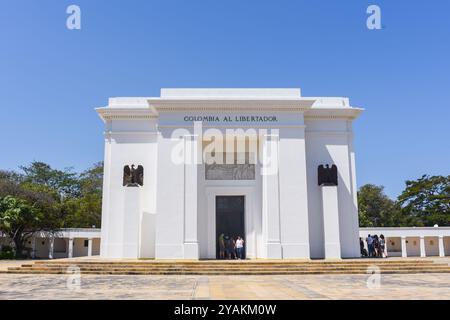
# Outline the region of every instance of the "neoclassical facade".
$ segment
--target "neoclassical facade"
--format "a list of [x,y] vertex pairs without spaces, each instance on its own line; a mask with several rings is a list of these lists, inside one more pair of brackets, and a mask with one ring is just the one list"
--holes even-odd
[[[101,239],[101,256],[111,258],[206,259],[215,259],[219,257],[221,235],[245,238],[245,258],[267,258],[274,259],[359,257],[359,231],[357,209],[357,192],[352,123],[363,110],[351,106],[348,98],[327,98],[303,97],[299,89],[162,89],[160,97],[136,98],[110,98],[107,106],[95,109],[105,124],[105,159]],[[320,185],[318,169],[320,165],[337,167],[337,184],[331,177],[333,171],[327,169]]]

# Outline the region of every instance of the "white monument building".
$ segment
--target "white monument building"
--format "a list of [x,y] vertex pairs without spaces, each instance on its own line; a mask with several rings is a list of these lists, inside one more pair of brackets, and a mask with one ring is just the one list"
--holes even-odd
[[241,236],[245,241],[245,256],[250,259],[341,258],[360,256],[357,205],[357,193],[352,123],[363,109],[351,107],[348,98],[324,98],[302,97],[299,89],[162,89],[160,98],[110,98],[108,106],[96,109],[105,124],[104,182],[100,255],[109,258],[206,259],[219,258],[219,238]]

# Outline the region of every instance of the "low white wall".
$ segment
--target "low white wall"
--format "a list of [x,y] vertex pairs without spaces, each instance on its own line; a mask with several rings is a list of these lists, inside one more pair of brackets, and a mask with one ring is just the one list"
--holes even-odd
[[[387,250],[389,256],[401,256],[401,238],[406,237],[407,256],[420,256],[420,237],[424,237],[426,256],[439,256],[439,237],[443,237],[444,251],[445,256],[450,256],[450,227],[433,227],[429,228],[360,228],[359,233],[364,242],[364,247],[368,248],[365,240],[368,234],[375,235],[379,235],[383,234],[386,238]],[[74,238],[73,257],[88,256],[88,248],[85,244],[85,240],[92,239],[92,256],[100,255],[100,229],[64,229],[57,233],[54,242],[54,258],[68,258],[69,238]],[[35,238],[35,250],[36,258],[40,258],[45,259],[49,257],[50,241],[47,234],[38,234]],[[0,235],[0,246],[4,246],[10,243],[4,235]],[[30,238],[25,246],[31,250],[32,246],[32,239]]]
[[443,237],[445,257],[450,255],[450,227],[411,227],[409,228],[360,228],[360,236],[364,241],[366,248],[367,246],[365,240],[368,234],[380,236],[382,233],[386,239],[388,255],[391,256],[401,256],[402,251],[401,248],[401,238],[404,237],[406,241],[406,249],[408,257],[420,257],[420,240],[423,236],[425,245],[425,256],[439,256],[439,238]]

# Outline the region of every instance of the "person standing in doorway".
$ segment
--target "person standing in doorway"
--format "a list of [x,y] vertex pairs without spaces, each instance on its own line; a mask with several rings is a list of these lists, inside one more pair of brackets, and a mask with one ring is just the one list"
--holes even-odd
[[222,232],[222,235],[221,233],[218,240],[219,242],[219,259],[224,259],[225,257],[225,243],[224,236],[225,236]]
[[234,239],[233,238],[228,236],[229,235],[225,235],[224,240],[225,238],[225,244],[226,258],[229,259],[233,259],[234,255],[235,245]]
[[240,236],[238,236],[236,241],[236,245],[237,257],[239,259],[243,259],[244,241]]
[[369,234],[367,238],[366,239],[368,249],[368,253],[369,257],[372,257],[373,255],[373,239],[370,234]]

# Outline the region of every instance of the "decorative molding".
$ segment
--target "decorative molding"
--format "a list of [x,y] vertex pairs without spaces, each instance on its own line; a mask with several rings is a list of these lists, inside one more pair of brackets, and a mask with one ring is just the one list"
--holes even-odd
[[320,108],[314,109],[314,108],[309,110],[304,113],[304,119],[307,120],[353,120],[357,118],[364,110],[359,108],[341,108],[343,109],[336,108]]
[[102,117],[106,120],[140,120],[155,119],[159,118],[157,116],[145,115],[105,115]]
[[169,112],[192,111],[213,111],[215,110],[220,112],[229,111],[235,111],[239,112],[248,111],[267,111],[290,112],[303,112],[311,108],[314,101],[302,100],[289,100],[285,101],[281,100],[171,100],[149,99],[149,104],[155,108],[159,112]]
[[152,136],[156,136],[160,134],[158,131],[115,131],[117,132],[109,131],[105,131],[104,133],[104,137],[105,141],[109,143],[110,142],[114,139],[116,139],[122,137],[133,137],[136,139],[148,139]]
[[[298,128],[302,129],[307,127],[304,125],[288,125],[290,124],[284,125],[256,125],[252,124],[240,125],[235,125],[229,124],[231,125],[220,124],[216,125],[208,124],[202,124],[202,128],[233,128],[240,129],[238,128],[259,129],[270,129],[293,128]],[[180,125],[172,124],[174,125],[168,124],[158,124],[158,128],[192,128],[195,126],[191,124],[178,124]]]
[[159,117],[149,108],[114,108],[106,107],[104,108],[97,108],[96,110],[97,112],[104,122],[114,120],[147,120],[156,119]]

